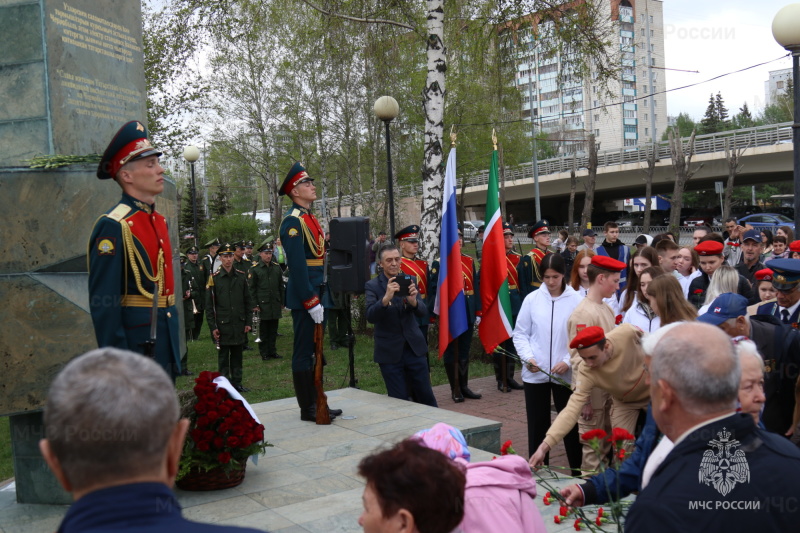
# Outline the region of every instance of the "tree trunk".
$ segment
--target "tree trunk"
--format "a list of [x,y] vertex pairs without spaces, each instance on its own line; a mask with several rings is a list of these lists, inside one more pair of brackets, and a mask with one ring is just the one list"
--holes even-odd
[[587,165],[588,173],[587,179],[585,184],[586,194],[581,220],[581,227],[587,227],[591,223],[591,219],[595,189],[598,163],[597,147],[594,134],[589,134],[587,139],[588,145],[588,161]]
[[727,185],[725,190],[722,214],[722,221],[726,220],[730,215],[731,209],[732,194],[734,186],[735,178],[743,168],[739,164],[741,156],[747,147],[740,149],[742,150],[731,149],[729,139],[725,138],[725,154],[728,165],[728,174]]
[[696,133],[694,129],[685,147],[681,139],[675,137],[672,127],[670,128],[668,134],[671,156],[671,161],[675,175],[675,181],[671,201],[670,230],[674,231],[680,228],[680,217],[682,206],[682,197],[686,184],[693,175],[703,167],[703,163],[692,169],[691,166],[691,160],[694,154],[694,148]]
[[657,145],[653,144],[647,156],[647,168],[645,171],[645,210],[642,233],[649,234],[651,221],[651,207],[652,185],[656,162]]
[[576,169],[576,153],[573,153],[572,163],[572,167],[570,171],[570,187],[569,206],[567,222],[567,231],[571,234],[573,230],[574,208],[577,184]]
[[442,138],[445,90],[446,51],[443,41],[443,0],[426,0],[427,10],[427,70],[426,85],[423,91],[423,104],[425,119],[425,133],[423,167],[423,190],[421,223],[422,231],[422,239],[420,245],[420,256],[431,263],[437,255],[441,202],[444,183]]

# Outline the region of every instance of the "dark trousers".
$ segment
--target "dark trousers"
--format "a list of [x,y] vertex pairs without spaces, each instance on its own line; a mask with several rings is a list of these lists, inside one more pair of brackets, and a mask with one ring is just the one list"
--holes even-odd
[[405,343],[401,362],[395,363],[380,363],[380,368],[387,390],[389,397],[408,400],[410,391],[415,402],[438,408],[436,400],[431,387],[426,357],[417,356],[411,349],[409,345]]
[[[503,378],[502,373],[502,361],[504,357],[506,360],[506,375],[508,379],[513,379],[515,368],[515,359],[502,353],[494,352],[493,355],[493,363],[498,383],[502,382]],[[517,356],[517,352],[513,342],[513,337],[503,342],[500,346],[506,351]]]
[[[198,314],[193,314],[194,320],[194,326],[191,332],[191,340],[197,340],[200,334],[204,320],[204,310],[200,309]],[[188,336],[186,340],[190,340]]]
[[187,343],[182,357],[180,362],[182,371],[186,371],[188,368],[188,341],[190,340],[191,330],[190,328],[185,329],[185,334]]
[[258,343],[260,355],[263,356],[269,356],[276,355],[277,351],[276,347],[277,335],[279,322],[278,318],[273,320],[261,320],[259,326],[259,338],[262,342]]
[[292,372],[302,372],[312,370],[315,350],[314,339],[314,334],[315,324],[307,310],[291,310],[294,337],[293,342],[292,367]]
[[[567,404],[572,393],[569,389],[561,385],[553,383],[534,384],[523,382],[524,389],[527,419],[528,443],[529,455],[532,455],[543,441],[551,425],[551,393],[553,402],[559,414]],[[564,438],[564,443],[569,464],[574,476],[580,476],[580,469],[582,461],[582,449],[578,434],[577,423]],[[545,458],[545,464],[549,463],[549,452]]]
[[218,354],[218,371],[225,377],[235,386],[241,386],[242,382],[243,372],[242,367],[243,345],[221,345]]
[[458,350],[458,356],[459,364],[466,363],[469,361],[469,354],[473,336],[474,334],[474,326],[470,326],[467,330],[458,337],[455,342],[449,344],[443,355],[443,362],[446,364],[453,364],[455,347],[457,344]]
[[326,319],[328,323],[328,330],[331,344],[335,343],[341,346],[345,346],[346,344],[348,331],[347,314],[346,309],[326,309],[327,314]]

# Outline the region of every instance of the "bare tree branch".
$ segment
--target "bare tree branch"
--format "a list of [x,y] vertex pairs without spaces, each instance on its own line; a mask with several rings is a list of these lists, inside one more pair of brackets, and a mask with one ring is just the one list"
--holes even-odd
[[300,0],[304,3],[315,10],[328,16],[336,17],[347,20],[364,23],[373,24],[371,23],[393,25],[414,31],[416,28],[407,24],[395,21],[383,19],[359,18],[332,12],[321,8],[313,4],[308,0]]

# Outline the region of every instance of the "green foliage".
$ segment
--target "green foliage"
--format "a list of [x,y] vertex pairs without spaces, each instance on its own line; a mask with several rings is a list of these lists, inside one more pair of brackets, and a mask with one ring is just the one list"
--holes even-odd
[[258,224],[257,220],[248,215],[229,215],[211,220],[201,231],[202,238],[198,242],[205,243],[215,238],[219,238],[221,243],[238,241],[243,239],[257,242],[261,242]]
[[740,129],[754,127],[756,124],[747,104],[747,102],[744,102],[738,113],[733,117],[732,122],[732,129]]
[[[179,231],[181,235],[192,233],[194,232],[194,219],[193,215],[191,187],[186,187],[180,199]],[[202,233],[202,229],[206,221],[203,206],[203,190],[198,186],[196,192],[197,214],[197,220],[200,233]]]
[[716,98],[712,93],[710,96],[709,103],[701,123],[700,133],[705,134],[718,132],[727,130],[731,128],[731,122],[728,120],[729,116],[728,110],[725,106],[721,93],[717,92]]
[[[697,124],[687,113],[683,112],[678,115],[674,128],[680,138],[688,138],[697,127]],[[662,140],[668,140],[668,134],[666,130],[662,136]]]

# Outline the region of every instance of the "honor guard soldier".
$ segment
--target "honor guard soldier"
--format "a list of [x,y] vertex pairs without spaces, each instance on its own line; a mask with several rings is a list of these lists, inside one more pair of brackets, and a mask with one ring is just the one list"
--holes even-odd
[[[296,396],[301,412],[301,420],[316,422],[316,393],[313,374],[315,349],[314,338],[315,324],[323,324],[324,310],[319,287],[323,284],[324,242],[324,232],[310,208],[317,195],[313,180],[299,162],[293,165],[279,189],[279,196],[289,196],[293,203],[286,214],[280,226],[280,238],[286,253],[289,277],[286,293],[286,307],[291,310],[294,334],[292,365],[293,380]],[[341,415],[341,410],[329,409],[331,417]]]
[[776,291],[776,302],[765,304],[759,307],[757,315],[771,314],[783,323],[798,330],[800,321],[800,265],[800,259],[775,259],[767,262],[767,267],[773,271],[772,283]]
[[247,258],[246,249],[246,242],[243,240],[234,243],[235,248],[234,261],[234,265],[237,269],[247,273],[252,266],[252,260]]
[[213,338],[218,344],[218,371],[229,380],[238,392],[247,392],[250,390],[243,386],[242,355],[243,347],[247,339],[247,334],[251,328],[251,311],[254,305],[251,299],[246,273],[234,267],[234,246],[226,242],[220,250],[221,268],[210,277],[206,290],[207,321]]
[[196,246],[192,246],[186,251],[187,261],[184,267],[192,273],[191,284],[192,291],[197,291],[196,297],[192,298],[194,312],[193,314],[194,324],[191,331],[191,340],[196,340],[199,336],[204,318],[205,286],[207,282],[205,265],[198,261],[198,250]]
[[[433,304],[428,300],[429,286],[429,274],[427,261],[417,258],[416,255],[419,249],[419,234],[420,228],[416,225],[410,225],[397,232],[394,237],[401,252],[401,263],[400,268],[401,272],[413,278],[418,291],[419,295],[428,310],[429,316],[432,314]],[[430,320],[426,317],[422,318],[416,318],[427,344]]]
[[218,238],[214,238],[203,246],[209,250],[208,254],[203,258],[202,262],[204,269],[206,280],[219,268],[220,262],[218,256],[218,251],[221,245],[221,244]]
[[[518,268],[521,263],[521,255],[514,250],[514,234],[511,225],[506,222],[502,224],[506,253],[509,291],[513,323],[515,323],[522,304],[522,299],[518,274]],[[513,379],[515,367],[515,360],[496,352],[493,357],[495,372],[499,390],[503,392],[510,392],[511,389],[522,390],[523,386]],[[512,354],[516,354],[516,349],[513,345],[513,337],[508,339],[501,344],[502,348]],[[502,361],[503,356],[506,360],[506,383],[510,389],[505,390],[503,386]]]
[[260,257],[248,274],[249,283],[252,299],[255,305],[253,311],[258,312],[259,320],[259,349],[262,360],[282,358],[277,353],[276,346],[278,327],[282,312],[285,292],[280,265],[273,258],[273,244],[267,239],[260,245],[258,250]]
[[541,262],[547,254],[552,253],[549,248],[550,244],[550,233],[547,220],[540,220],[528,231],[528,237],[532,239],[534,243],[534,247],[526,256],[522,257],[518,270],[520,286],[520,294],[522,301],[530,293],[536,290],[541,286],[542,280],[542,273],[540,269]]
[[248,261],[257,263],[258,258],[254,256],[253,252],[254,246],[254,242],[251,240],[245,242],[245,257]]
[[[173,379],[181,373],[179,345],[180,323],[175,301],[175,277],[169,233],[165,217],[155,211],[155,199],[164,189],[164,170],[159,163],[160,152],[149,143],[145,126],[141,122],[133,121],[124,125],[113,138],[102,156],[96,176],[101,179],[114,179],[123,191],[120,202],[96,221],[88,243],[89,293],[90,310],[99,347],[111,347],[151,354]],[[154,340],[150,334],[155,298],[157,306]]]
[[194,303],[199,297],[199,292],[197,287],[193,281],[193,272],[187,267],[188,259],[186,255],[182,253],[180,255],[182,290],[181,296],[184,313],[184,326],[185,336],[187,343],[181,361],[182,375],[187,376],[193,375],[188,368],[188,342],[192,337],[192,333],[196,316],[196,304]]
[[[476,273],[475,262],[471,256],[461,253],[461,265],[464,285],[463,286],[467,315],[468,329],[449,345],[443,355],[443,360],[451,390],[451,397],[456,403],[463,402],[464,398],[479,399],[483,396],[472,391],[468,388],[469,372],[469,357],[471,344],[475,329],[480,323],[482,313],[480,308],[479,279]],[[430,299],[435,302],[437,293],[440,262],[437,258],[431,265],[430,286]],[[455,388],[455,374],[454,353],[456,346],[458,351],[458,365],[459,389]],[[458,228],[459,239],[463,247],[463,228],[460,222]]]

